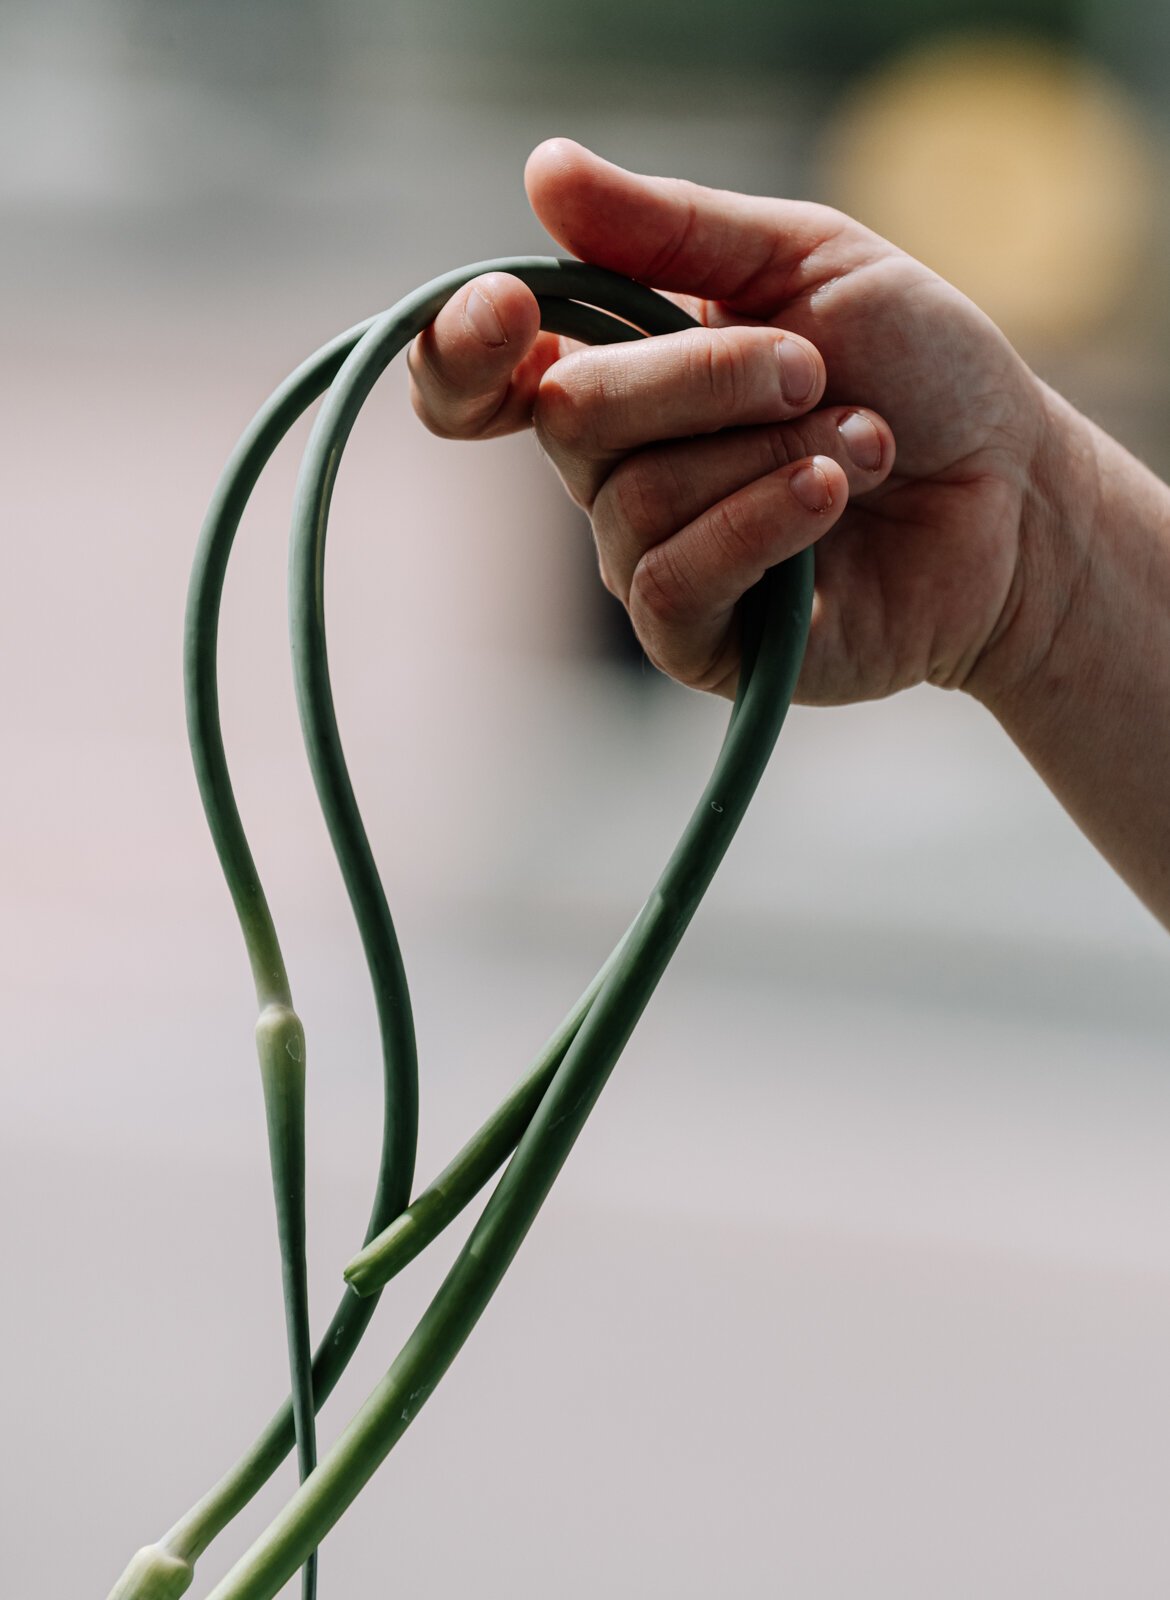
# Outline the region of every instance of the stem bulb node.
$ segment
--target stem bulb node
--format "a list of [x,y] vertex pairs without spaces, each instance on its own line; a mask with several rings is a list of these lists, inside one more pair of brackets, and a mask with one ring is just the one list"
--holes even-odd
[[295,1011],[282,1003],[270,1003],[264,1007],[257,1021],[255,1033],[257,1048],[263,1072],[279,1074],[292,1072],[303,1073],[305,1058],[305,1036],[303,1027]]
[[171,1554],[164,1546],[156,1544],[144,1547],[135,1554],[122,1576],[110,1594],[109,1600],[176,1600],[186,1592],[194,1579],[194,1568],[192,1564]]

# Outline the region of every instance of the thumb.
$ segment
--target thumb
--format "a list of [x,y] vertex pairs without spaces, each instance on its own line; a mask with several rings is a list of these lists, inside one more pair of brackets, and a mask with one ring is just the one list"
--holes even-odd
[[[838,273],[860,255],[863,230],[832,209],[806,202],[767,199],[702,187],[683,180],[636,175],[608,162],[568,138],[553,138],[539,145],[528,159],[524,178],[533,209],[554,240],[577,256],[657,287],[716,300],[747,316],[768,318],[815,276],[803,270],[808,258],[832,239],[840,238],[844,246],[833,266]],[[823,264],[815,277],[824,278]]]

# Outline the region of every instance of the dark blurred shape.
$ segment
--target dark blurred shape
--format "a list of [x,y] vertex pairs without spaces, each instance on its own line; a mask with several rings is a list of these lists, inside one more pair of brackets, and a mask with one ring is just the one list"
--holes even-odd
[[[945,28],[1011,26],[1059,41],[1075,34],[1082,8],[1075,0],[890,0],[878,6],[870,0],[841,0],[825,6],[758,0],[728,0],[715,11],[706,0],[657,0],[634,6],[623,0],[594,0],[587,6],[550,6],[538,0],[496,0],[495,4],[478,7],[472,27],[490,49],[534,60],[556,58],[586,66],[609,62],[636,64],[648,70],[694,67],[753,75],[781,71],[811,72],[824,79],[845,79],[925,35]],[[432,27],[449,7],[431,8]]]
[[1151,104],[1165,111],[1167,86],[1170,82],[1170,7],[1162,0],[1085,0],[1080,9],[1080,35],[1086,51],[1148,98]]

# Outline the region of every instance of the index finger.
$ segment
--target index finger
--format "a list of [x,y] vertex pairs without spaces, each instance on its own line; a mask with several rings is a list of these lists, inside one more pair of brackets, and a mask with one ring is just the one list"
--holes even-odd
[[430,430],[445,438],[481,439],[516,431],[531,424],[533,405],[542,374],[563,353],[558,337],[540,331],[540,311],[534,294],[518,279],[497,271],[474,280],[450,298],[431,326],[418,336],[408,353],[412,402],[419,417]]

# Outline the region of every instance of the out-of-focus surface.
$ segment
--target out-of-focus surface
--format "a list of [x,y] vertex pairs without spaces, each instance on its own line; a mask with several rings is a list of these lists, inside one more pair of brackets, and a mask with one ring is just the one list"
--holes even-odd
[[[961,698],[925,691],[882,705],[793,716],[744,832],[503,1290],[442,1389],[322,1555],[322,1593],[528,1594],[1164,1595],[1170,1580],[1163,1486],[1170,1475],[1170,1017],[1164,936],[1098,859],[986,716]],[[7,576],[0,588],[3,1118],[6,1591],[18,1596],[102,1595],[135,1546],[160,1533],[236,1455],[279,1397],[284,1357],[246,964],[188,771],[178,668],[184,586],[198,520],[234,437],[276,379],[325,337],[457,262],[544,247],[518,181],[531,144],[566,131],[625,164],[759,192],[817,193],[840,172],[840,132],[920,48],[911,24],[831,72],[804,23],[798,62],[670,51],[657,63],[577,48],[576,71],[518,5],[380,17],[357,6],[143,6],[9,6],[0,23],[0,319]],[[426,1179],[502,1093],[594,969],[654,879],[713,757],[726,711],[598,653],[603,627],[584,530],[524,439],[462,450],[420,434],[395,371],[362,418],[340,480],[329,570],[331,649],[344,734],[415,986],[424,1075],[420,1175]],[[358,951],[300,757],[283,631],[284,534],[296,452],[286,451],[258,497],[228,583],[222,663],[228,745],[309,1034],[313,1301],[322,1320],[365,1224],[377,1115],[375,1034]],[[1148,107],[1168,68],[1152,13],[1088,10],[1080,52],[1140,154],[1123,281],[1063,323],[1010,328],[1042,370],[1164,472],[1168,465],[1164,141]],[[393,1292],[322,1426],[326,1442],[396,1348],[442,1267],[426,1259]],[[1069,49],[1057,4],[1019,14]],[[235,1530],[206,1557],[203,1586],[242,1545]],[[290,1488],[286,1471],[245,1526],[253,1531]]]

